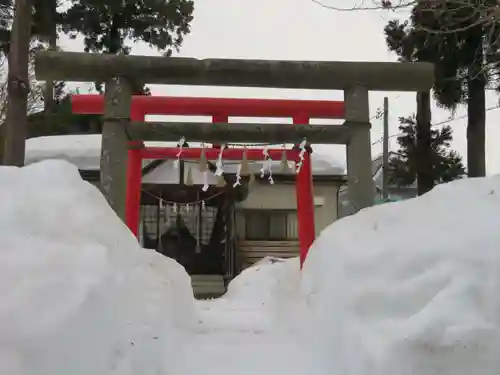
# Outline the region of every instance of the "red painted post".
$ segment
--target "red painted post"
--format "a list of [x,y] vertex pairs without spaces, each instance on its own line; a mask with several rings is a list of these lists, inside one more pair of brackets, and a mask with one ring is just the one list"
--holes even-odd
[[[315,226],[314,203],[314,198],[312,172],[311,156],[309,152],[305,152],[300,171],[296,176],[296,188],[297,210],[298,232],[300,251],[300,267],[302,267],[307,256],[308,251],[315,238]],[[304,116],[298,116],[293,119],[295,124],[309,124],[309,118]]]
[[[129,145],[127,170],[126,213],[126,223],[133,234],[134,234],[137,238],[140,218],[140,208],[142,184],[142,142],[130,142]],[[146,115],[135,108],[131,110],[131,120],[136,121],[144,121]]]
[[[146,147],[141,150],[142,159],[175,159],[181,148],[169,147]],[[263,149],[258,149],[230,148],[226,148],[223,153],[223,158],[227,160],[241,160],[244,153],[246,153],[248,160],[264,160]],[[189,160],[196,160],[200,158],[202,150],[208,160],[216,160],[220,154],[219,150],[212,148],[200,149],[202,148],[184,148],[182,152],[182,158]],[[274,160],[278,160],[282,157],[283,149],[268,149],[269,156]],[[286,151],[287,159],[292,160],[297,160],[299,152],[295,149],[290,149]]]

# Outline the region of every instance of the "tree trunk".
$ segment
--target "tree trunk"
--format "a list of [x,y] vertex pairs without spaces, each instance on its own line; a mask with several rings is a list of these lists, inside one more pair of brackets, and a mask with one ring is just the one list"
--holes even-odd
[[0,165],[4,164],[3,163],[4,157],[4,138],[5,140],[4,134],[5,130],[5,126],[0,126]]
[[5,128],[4,139],[4,164],[8,165],[23,166],[25,157],[25,142],[27,131],[27,98],[29,91],[29,82],[28,71],[29,53],[32,17],[31,0],[17,0],[15,4],[15,16],[12,29],[9,59],[8,84],[8,107],[6,120],[4,124]]
[[417,93],[417,111],[416,124],[417,162],[417,177],[418,195],[424,194],[432,189],[434,185],[432,152],[431,147],[431,119],[430,96],[430,91]]
[[[53,51],[57,51],[57,24],[56,20],[57,4],[56,0],[49,0],[44,9],[44,29],[45,37],[48,43],[48,50]],[[50,80],[45,82],[44,93],[44,111],[45,117],[49,118],[51,114],[54,110],[54,81]]]
[[485,98],[485,83],[481,73],[480,74],[482,65],[470,68],[467,82],[468,86],[467,115],[468,113],[467,136],[467,168],[469,177],[481,177],[486,175],[486,153],[485,148],[486,136],[485,123],[486,119]]

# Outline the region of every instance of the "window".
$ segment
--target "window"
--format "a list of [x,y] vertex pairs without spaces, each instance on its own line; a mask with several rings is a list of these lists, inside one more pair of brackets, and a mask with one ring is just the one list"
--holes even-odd
[[293,240],[297,239],[297,216],[295,211],[290,211],[282,210],[278,211],[262,210],[249,210],[245,212],[245,236],[247,240],[253,240],[257,241],[262,240],[274,241],[287,240]]

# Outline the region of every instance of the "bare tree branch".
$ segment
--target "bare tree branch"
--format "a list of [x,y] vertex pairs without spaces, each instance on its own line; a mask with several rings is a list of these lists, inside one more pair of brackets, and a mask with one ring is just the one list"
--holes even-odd
[[[28,105],[27,110],[29,115],[43,110],[43,84],[36,81],[34,67],[34,54],[38,47],[34,47],[31,52],[28,74],[29,74],[30,86],[30,91],[28,95]],[[8,84],[7,73],[8,65],[6,56],[2,54],[0,57],[0,127],[4,123],[7,111],[8,97],[7,90]]]
[[393,2],[390,0],[370,0],[369,2],[362,0],[360,4],[357,4],[351,7],[340,7],[328,4],[321,0],[310,0],[314,3],[321,7],[332,10],[341,12],[354,11],[364,11],[387,10],[398,10],[410,7],[416,5],[418,0],[398,0],[397,2]]
[[483,0],[472,2],[469,0],[367,0],[361,0],[361,2],[350,7],[341,7],[328,4],[323,0],[310,0],[315,4],[324,8],[339,12],[368,11],[389,10],[394,11],[403,9],[409,11],[414,8],[426,16],[432,14],[435,19],[444,18],[447,23],[441,23],[439,27],[426,27],[419,24],[419,29],[431,34],[450,34],[465,31],[479,25],[489,28],[491,34],[494,34],[497,29],[500,25],[500,3],[492,5],[490,0]]

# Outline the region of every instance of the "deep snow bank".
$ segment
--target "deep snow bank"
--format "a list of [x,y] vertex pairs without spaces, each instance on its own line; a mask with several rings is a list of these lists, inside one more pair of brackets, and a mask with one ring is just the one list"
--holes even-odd
[[262,305],[276,305],[285,300],[296,300],[300,277],[299,258],[285,259],[266,257],[250,267],[244,270],[234,279],[229,283],[227,292],[223,298],[234,300],[240,300],[246,303]]
[[[297,302],[299,298],[300,276],[299,258],[283,259],[267,257],[241,272],[238,276],[229,283],[227,293],[212,304],[201,303],[202,309],[210,309],[212,315],[224,315],[221,309],[228,311],[238,311],[237,323],[232,322],[233,317],[228,316],[225,326],[241,325],[243,314],[247,314],[245,320],[245,326],[257,325],[263,330],[272,330],[276,331],[282,329],[289,330],[290,326],[294,324]],[[204,319],[208,318],[205,310]],[[254,321],[257,317],[258,324]]]
[[305,265],[302,281],[302,292],[306,307],[304,322],[309,322],[311,344],[323,360],[328,358],[333,374],[368,375],[471,375],[497,375],[500,368],[500,237],[499,223],[500,203],[500,177],[481,179],[470,179],[439,186],[426,195],[416,199],[374,207],[339,221],[324,230],[311,249]]
[[181,338],[178,327],[188,327],[194,319],[194,303],[188,275],[177,263],[154,252],[141,249],[136,240],[112,211],[96,188],[81,179],[76,168],[68,163],[60,161],[45,161],[21,169],[0,167],[0,296],[0,373],[12,375],[28,374],[47,375],[155,374],[164,373],[171,355],[175,355],[174,347]]

